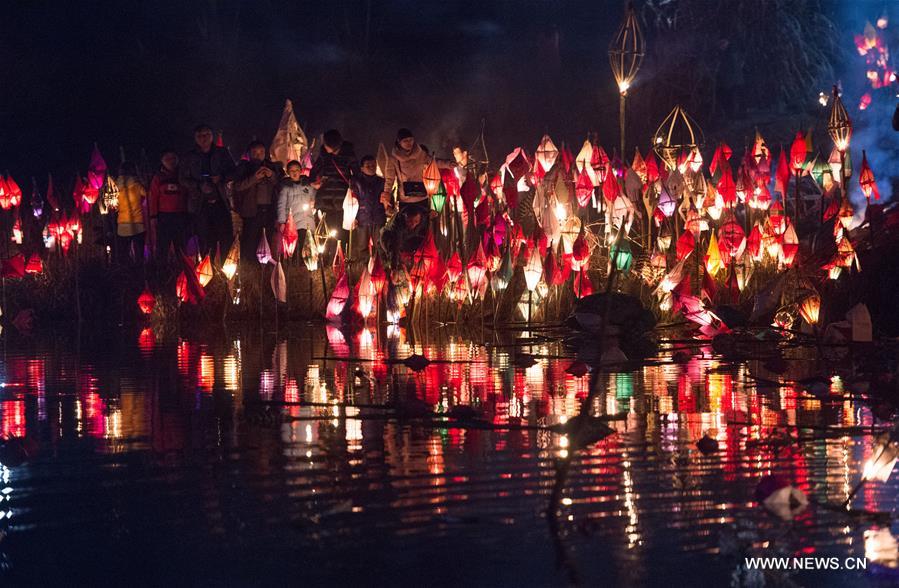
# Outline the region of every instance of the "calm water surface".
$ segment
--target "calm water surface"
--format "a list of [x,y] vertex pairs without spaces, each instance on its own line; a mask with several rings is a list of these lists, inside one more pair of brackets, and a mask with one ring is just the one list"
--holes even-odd
[[[823,435],[822,425],[859,426],[874,422],[865,404],[847,398],[836,378],[829,397],[816,400],[794,389],[758,388],[749,376],[753,366],[721,363],[707,353],[683,365],[664,360],[631,372],[578,377],[567,372],[575,352],[551,335],[515,331],[472,339],[436,329],[416,339],[404,331],[348,333],[303,324],[280,336],[256,332],[158,340],[150,330],[129,337],[114,335],[94,345],[55,341],[7,343],[0,367],[0,436],[22,438],[30,459],[21,465],[9,451],[0,470],[1,582],[6,585],[504,585],[729,585],[745,551],[753,555],[866,556],[865,532],[877,528],[813,505],[790,524],[774,519],[752,502],[755,483],[763,474],[782,473],[817,501],[842,502],[856,481],[871,443],[870,435]],[[592,386],[598,387],[592,413],[610,416],[614,433],[573,458],[558,510],[558,525],[550,525],[546,513],[559,459],[568,456],[569,439],[546,428],[575,416]],[[894,576],[870,562],[867,572],[803,572],[775,578],[801,585],[890,585]],[[865,487],[854,506],[893,512],[897,496],[895,479]],[[425,410],[443,413],[472,412],[481,423],[452,428],[443,418],[420,419]],[[704,457],[694,444],[705,432],[719,440],[719,452]],[[419,373],[398,362],[416,352],[434,361]],[[776,444],[771,438],[786,433],[801,434],[807,442]],[[382,405],[403,405],[401,419]],[[539,357],[529,368],[522,351]]]

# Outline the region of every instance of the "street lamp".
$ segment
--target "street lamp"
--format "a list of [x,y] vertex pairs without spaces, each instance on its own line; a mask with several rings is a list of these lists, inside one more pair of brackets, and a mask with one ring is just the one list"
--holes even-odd
[[629,3],[626,9],[625,17],[609,48],[609,56],[612,72],[618,86],[620,98],[619,111],[620,133],[620,158],[625,158],[625,103],[626,95],[641,65],[645,52],[645,42],[634,13],[633,6]]

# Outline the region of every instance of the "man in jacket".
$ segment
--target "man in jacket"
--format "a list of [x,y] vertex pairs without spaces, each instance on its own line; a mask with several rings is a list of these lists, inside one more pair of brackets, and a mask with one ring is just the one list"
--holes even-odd
[[181,182],[188,194],[188,211],[193,218],[195,230],[199,239],[201,251],[214,251],[218,248],[223,252],[227,252],[232,240],[232,226],[229,203],[226,192],[226,182],[234,170],[234,163],[228,150],[213,144],[213,131],[209,125],[199,125],[194,130],[195,148],[184,156],[180,168]]
[[343,203],[349,184],[358,172],[358,167],[352,143],[344,141],[339,131],[333,129],[324,133],[322,150],[309,172],[310,182],[320,186],[316,195],[316,208],[326,214],[326,221],[330,229],[338,231],[338,238],[345,241],[346,236],[342,230]]
[[266,146],[262,142],[254,141],[248,147],[249,160],[239,162],[234,175],[234,207],[244,223],[241,233],[241,257],[246,261],[255,260],[255,250],[265,229],[267,236],[272,238],[274,209],[278,184],[284,175],[280,165],[269,160]]

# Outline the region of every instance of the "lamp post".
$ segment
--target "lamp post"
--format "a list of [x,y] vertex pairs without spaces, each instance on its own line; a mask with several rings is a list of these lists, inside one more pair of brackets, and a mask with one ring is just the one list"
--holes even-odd
[[611,68],[619,90],[620,156],[623,160],[625,156],[625,102],[627,93],[641,65],[645,52],[645,42],[634,13],[633,6],[628,3],[623,21],[609,48],[609,56]]
[[[834,84],[833,89],[833,99],[827,127],[829,133],[839,154],[840,162],[840,177],[841,201],[845,200],[848,196],[846,184],[848,180],[846,176],[846,157],[852,132],[852,125],[848,113],[841,100],[838,88]],[[823,201],[822,204],[821,218],[823,225],[824,218]]]

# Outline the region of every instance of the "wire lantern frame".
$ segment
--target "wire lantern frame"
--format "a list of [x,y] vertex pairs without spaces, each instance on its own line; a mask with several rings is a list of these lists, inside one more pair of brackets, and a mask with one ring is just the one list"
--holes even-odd
[[653,149],[667,165],[670,170],[676,167],[678,154],[682,151],[691,151],[701,148],[704,142],[704,136],[701,128],[698,123],[679,105],[673,108],[660,125],[654,134],[654,140]]

